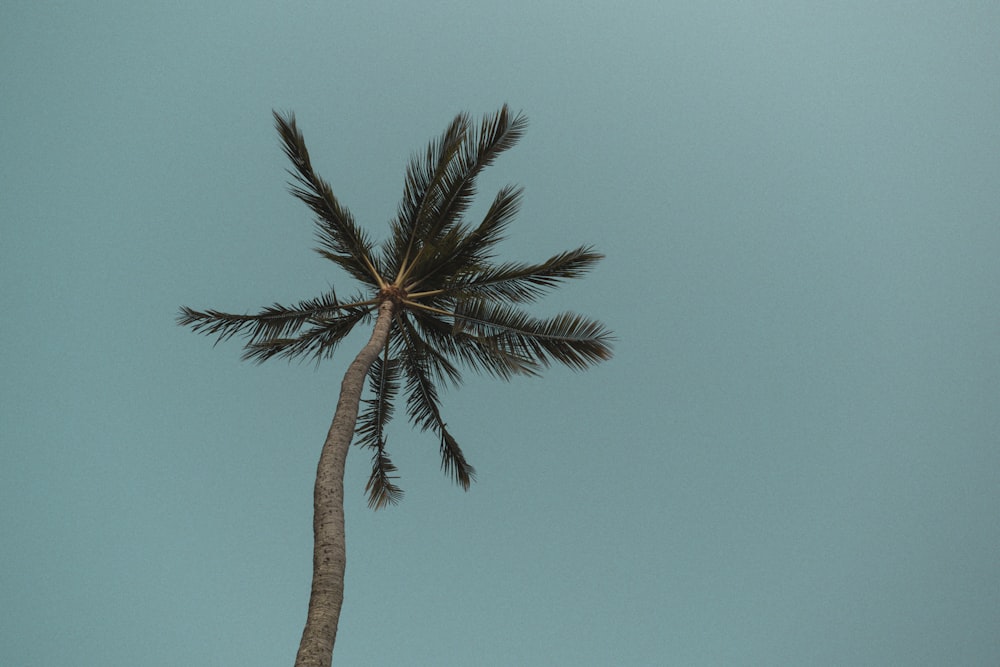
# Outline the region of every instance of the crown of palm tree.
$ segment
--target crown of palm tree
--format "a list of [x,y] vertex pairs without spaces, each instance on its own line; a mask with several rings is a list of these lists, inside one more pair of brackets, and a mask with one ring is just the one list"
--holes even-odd
[[394,482],[396,469],[386,454],[385,429],[402,388],[409,420],[421,430],[431,430],[439,437],[442,468],[466,490],[476,475],[443,420],[437,387],[442,383],[461,384],[460,366],[506,379],[519,374],[532,375],[556,361],[578,370],[611,357],[611,332],[600,322],[567,312],[545,320],[533,317],[517,307],[535,300],[564,280],[581,277],[603,257],[588,246],[560,253],[540,263],[495,262],[495,249],[518,210],[522,189],[510,185],[500,189],[478,226],[462,220],[476,193],[476,181],[481,171],[520,139],[528,123],[523,115],[512,115],[506,105],[498,113],[484,118],[477,128],[467,114],[459,114],[440,137],[412,159],[407,167],[404,194],[386,240],[377,247],[335,196],[329,184],[315,173],[293,114],[273,114],[285,153],[292,163],[290,191],[315,213],[317,252],[351,274],[364,288],[350,298],[342,299],[333,291],[292,306],[273,305],[251,315],[182,308],[177,322],[222,341],[238,335],[245,339],[244,359],[260,362],[276,357],[327,359],[356,324],[368,320],[385,300],[393,301],[393,323],[382,352],[367,372],[371,397],[364,400],[356,431],[358,443],[373,450],[372,472],[366,488],[370,506],[377,509],[401,499],[402,491]]

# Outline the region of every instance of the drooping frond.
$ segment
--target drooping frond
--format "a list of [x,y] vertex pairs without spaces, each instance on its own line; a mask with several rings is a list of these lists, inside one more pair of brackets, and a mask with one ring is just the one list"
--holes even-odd
[[414,341],[405,333],[400,337],[405,347],[400,356],[406,378],[407,410],[409,418],[418,428],[435,432],[440,437],[440,450],[443,471],[452,477],[454,481],[467,490],[475,477],[475,470],[465,459],[457,442],[447,429],[440,412],[440,403],[437,391],[428,373],[425,356],[413,345]]
[[394,402],[399,390],[399,361],[388,356],[389,351],[387,346],[382,356],[374,361],[368,373],[369,388],[373,398],[363,400],[364,408],[358,419],[357,432],[359,445],[374,448],[380,448],[384,445],[385,437],[384,430],[394,412]]
[[[423,334],[429,333],[427,326],[421,319],[412,314],[400,314],[397,319],[400,331],[400,339],[405,341],[406,353],[420,358],[433,379],[448,382],[457,387],[462,383],[462,374],[454,362],[455,356],[448,353],[446,349],[428,342]],[[420,331],[414,325],[413,320],[421,321]],[[443,329],[448,329],[446,324]]]
[[368,505],[374,509],[380,509],[388,505],[397,503],[403,497],[403,490],[394,483],[396,468],[386,454],[385,428],[392,416],[394,409],[394,402],[399,390],[399,364],[397,360],[389,357],[389,349],[388,344],[383,352],[383,356],[375,361],[369,371],[369,384],[372,398],[363,400],[364,407],[358,419],[357,432],[358,444],[373,449],[372,471],[365,489],[369,496]]
[[198,311],[185,306],[181,307],[177,320],[178,324],[191,327],[194,332],[217,337],[216,343],[229,339],[237,335],[245,337],[250,344],[287,337],[312,320],[334,317],[339,314],[352,311],[357,308],[374,305],[375,301],[365,300],[359,296],[348,302],[339,301],[333,290],[315,299],[301,301],[290,308],[276,303],[255,314],[232,314],[214,310]]
[[377,510],[382,509],[390,505],[396,505],[401,501],[405,492],[391,480],[399,478],[394,473],[398,471],[383,449],[376,449],[372,456],[372,471],[364,489],[368,496],[368,505],[370,509]]
[[452,435],[442,426],[440,433],[441,440],[439,444],[442,470],[465,490],[469,489],[476,476],[475,468],[467,462],[458,443]]
[[370,286],[381,287],[381,277],[372,251],[373,245],[365,233],[356,223],[350,211],[340,204],[328,183],[314,172],[303,135],[297,126],[294,114],[283,116],[277,112],[273,112],[275,124],[283,143],[283,149],[293,166],[289,173],[295,180],[288,186],[291,193],[310,207],[316,216],[317,238],[321,247],[319,251],[323,256],[335,262],[358,280]]

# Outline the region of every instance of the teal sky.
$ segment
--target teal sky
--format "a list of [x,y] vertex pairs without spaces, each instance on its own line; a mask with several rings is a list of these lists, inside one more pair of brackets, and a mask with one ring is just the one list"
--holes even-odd
[[605,321],[618,335],[614,360],[582,375],[558,367],[541,379],[504,382],[472,376],[461,390],[445,392],[445,417],[480,476],[467,494],[440,473],[435,441],[398,420],[388,439],[407,494],[401,506],[375,514],[365,507],[368,455],[354,449],[347,463],[348,585],[335,658],[343,665],[705,665],[995,665],[1000,663],[1000,124],[1000,6],[995,2],[316,2],[9,2],[0,5],[0,509],[0,666],[291,665],[304,619],[311,570],[311,481],[345,366],[365,338],[350,339],[328,366],[241,363],[238,342],[217,345],[173,324],[179,305],[242,312],[353,285],[314,252],[309,211],[285,192],[285,166],[270,110],[294,110],[318,169],[362,224],[380,239],[402,193],[405,163],[463,109],[481,116],[506,102],[530,116],[529,133],[483,178],[481,212],[499,186],[512,181],[527,188],[522,212],[504,247],[508,259],[534,261],[585,243],[608,254],[594,273],[542,302],[539,313],[573,309]]

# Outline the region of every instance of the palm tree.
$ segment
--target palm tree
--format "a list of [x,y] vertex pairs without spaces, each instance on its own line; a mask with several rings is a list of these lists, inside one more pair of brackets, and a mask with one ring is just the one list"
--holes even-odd
[[[273,357],[326,359],[357,324],[375,319],[372,335],[345,373],[333,421],[322,449],[315,482],[313,579],[307,619],[295,665],[330,665],[343,595],[345,556],[343,486],[346,455],[353,438],[372,451],[372,470],[366,486],[369,506],[376,509],[398,502],[403,495],[387,452],[385,430],[401,388],[410,421],[422,431],[430,430],[438,437],[442,468],[465,490],[476,476],[442,417],[437,386],[462,382],[459,366],[507,379],[515,375],[535,375],[554,360],[579,370],[611,357],[611,332],[599,322],[569,312],[541,320],[519,309],[567,279],[579,278],[603,257],[588,246],[561,253],[541,263],[494,263],[494,251],[520,206],[521,188],[502,187],[478,226],[462,221],[475,195],[478,174],[520,139],[527,125],[524,115],[512,115],[505,104],[495,115],[485,117],[477,129],[467,114],[459,114],[437,140],[411,159],[406,175],[404,194],[386,241],[377,246],[335,197],[329,184],[316,174],[294,115],[273,113],[284,151],[292,162],[290,192],[314,212],[319,252],[362,284],[362,290],[345,299],[333,292],[290,306],[272,305],[255,314],[235,314],[182,307],[177,322],[222,341],[238,335],[245,339],[243,358],[260,363]],[[371,398],[361,399],[367,377]]]

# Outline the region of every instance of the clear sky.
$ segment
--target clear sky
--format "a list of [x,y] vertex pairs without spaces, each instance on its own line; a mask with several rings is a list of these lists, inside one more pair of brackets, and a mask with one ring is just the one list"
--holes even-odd
[[1000,3],[964,2],[377,2],[47,2],[7,0],[0,10],[0,666],[291,665],[304,619],[311,567],[311,493],[315,467],[343,373],[361,337],[326,366],[240,363],[238,342],[217,345],[173,324],[179,305],[243,312],[354,286],[314,252],[309,211],[285,192],[284,164],[270,110],[294,110],[318,168],[362,224],[380,239],[400,199],[406,160],[463,109],[481,116],[506,102],[530,116],[529,132],[484,177],[482,199],[509,181],[527,188],[523,209],[504,248],[509,260],[535,261],[585,243],[608,254],[594,273],[543,302],[541,313],[573,309],[603,320],[618,333],[615,359],[583,375],[559,368],[540,379],[503,382],[475,377],[445,396],[445,417],[480,476],[467,494],[440,473],[434,438],[396,422],[388,441],[407,494],[401,506],[375,514],[364,506],[368,455],[354,449],[347,464],[348,586],[335,656],[342,665],[904,665],[1000,665],[1000,124]]

